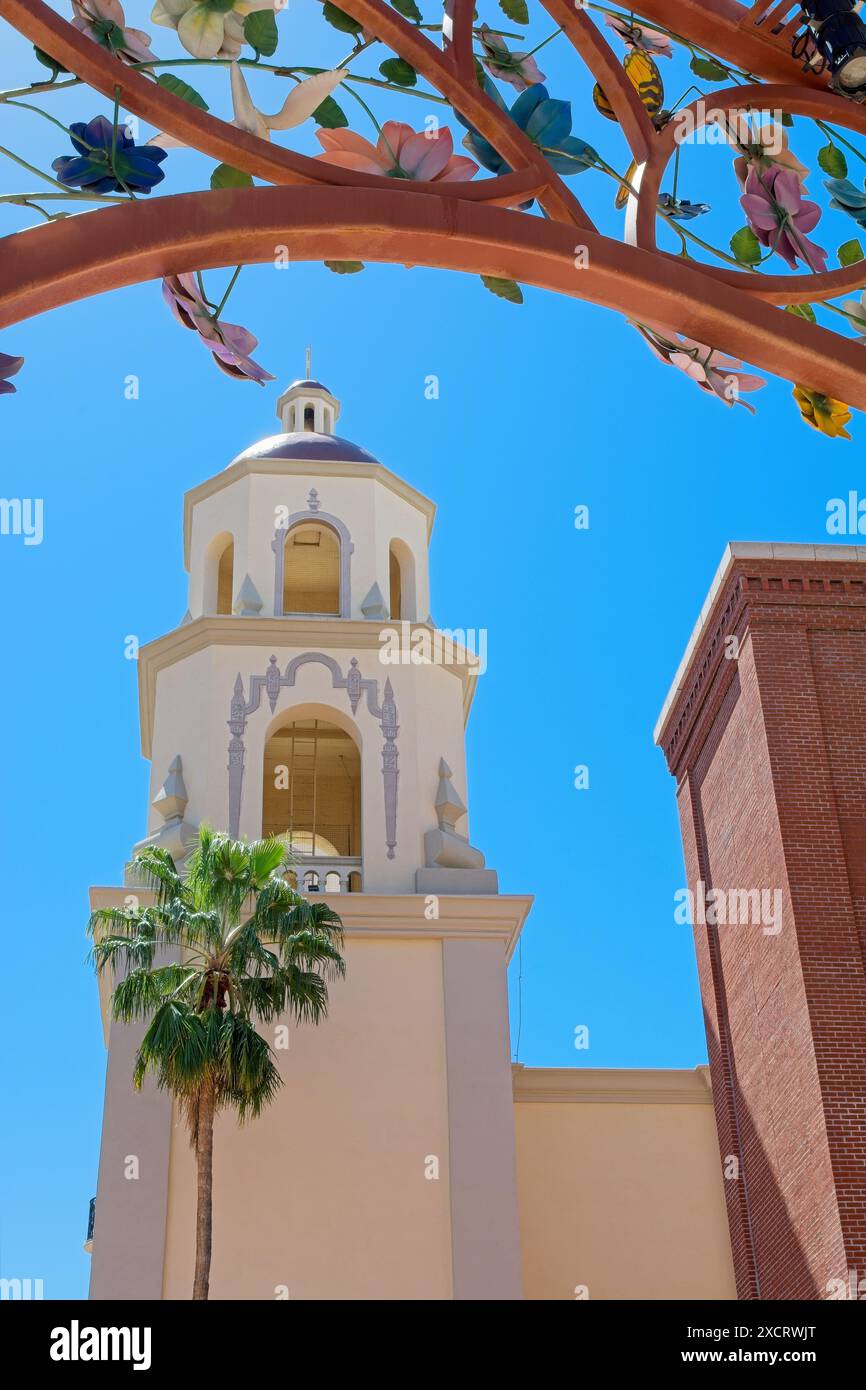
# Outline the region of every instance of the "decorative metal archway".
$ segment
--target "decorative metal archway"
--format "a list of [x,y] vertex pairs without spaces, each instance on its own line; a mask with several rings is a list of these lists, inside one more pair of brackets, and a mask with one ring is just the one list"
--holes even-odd
[[[341,263],[368,260],[441,267],[537,286],[613,308],[638,324],[657,354],[724,398],[723,383],[743,381],[722,350],[799,384],[819,401],[803,413],[821,428],[824,396],[866,410],[866,359],[862,342],[821,325],[811,305],[826,306],[866,336],[866,318],[832,302],[866,284],[863,249],[848,252],[837,269],[827,268],[771,186],[780,169],[756,132],[736,135],[740,115],[768,111],[815,120],[825,129],[866,134],[866,108],[829,89],[828,77],[792,57],[792,40],[804,31],[800,4],[761,0],[749,7],[732,0],[643,0],[638,15],[620,10],[616,36],[632,26],[625,63],[589,10],[615,11],[580,0],[539,0],[596,82],[597,108],[618,122],[631,154],[631,168],[620,177],[589,147],[581,168],[600,167],[618,177],[625,222],[622,241],[599,229],[560,171],[568,140],[551,148],[506,107],[489,76],[496,62],[479,65],[473,0],[448,0],[440,36],[404,15],[420,14],[412,0],[343,0],[340,12],[364,28],[357,49],[383,44],[442,99],[471,134],[471,151],[486,150],[493,177],[477,179],[390,177],[310,157],[270,142],[257,114],[232,126],[154,79],[153,65],[122,62],[103,36],[74,27],[39,0],[0,0],[0,15],[73,78],[116,104],[146,123],[215,159],[249,185],[254,177],[272,185],[224,187],[141,201],[124,184],[122,201],[0,239],[0,328],[78,298],[154,277],[175,277],[222,266],[272,260],[277,244],[293,259]],[[726,134],[745,159],[749,184],[778,216],[778,231],[761,239],[767,260],[780,251],[796,273],[759,273],[752,246],[761,221],[747,220],[745,247],[713,264],[660,248],[656,237],[660,217],[686,244],[694,206],[661,193],[663,179],[678,154],[686,124],[696,138],[719,115]],[[637,53],[652,62],[651,24],[663,36],[684,41],[705,73],[715,66],[714,89],[672,112],[659,109],[627,64]],[[822,161],[836,207],[866,226],[866,198],[848,178],[841,146],[856,150],[845,137],[831,135],[829,147],[842,159]],[[173,281],[167,294],[182,321],[200,330],[205,313],[204,338],[218,339],[220,321]],[[222,12],[233,12],[231,0],[208,0]],[[544,217],[521,210],[536,199]],[[230,341],[221,359],[234,371]]]

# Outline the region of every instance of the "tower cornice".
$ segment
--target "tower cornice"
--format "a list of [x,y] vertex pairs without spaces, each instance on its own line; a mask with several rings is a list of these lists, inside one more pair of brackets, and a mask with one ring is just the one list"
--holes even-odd
[[732,543],[727,546],[653,731],[655,743],[663,749],[670,771],[678,777],[697,752],[706,731],[736,672],[736,660],[726,659],[729,638],[742,642],[749,629],[760,623],[785,622],[787,611],[851,609],[854,625],[862,628],[866,583],[866,547],[844,544]]
[[[142,755],[151,759],[157,678],[159,673],[199,651],[215,646],[264,647],[274,649],[382,651],[382,630],[402,626],[388,622],[330,618],[242,617],[235,614],[203,617],[186,623],[140,648],[138,658],[140,726]],[[478,678],[478,664],[458,643],[448,640],[448,659],[441,667],[462,682],[464,723],[468,720]],[[435,634],[437,630],[425,623],[404,624],[410,634],[420,631]],[[383,671],[387,674],[390,665],[383,663]]]

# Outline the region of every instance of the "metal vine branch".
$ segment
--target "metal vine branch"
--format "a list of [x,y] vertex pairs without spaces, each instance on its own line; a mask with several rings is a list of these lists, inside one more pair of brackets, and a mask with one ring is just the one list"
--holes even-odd
[[[0,0],[0,16],[35,48],[30,82],[0,95],[0,151],[44,187],[0,196],[0,204],[32,208],[43,222],[0,239],[0,328],[85,296],[157,277],[177,321],[196,332],[228,375],[262,382],[270,377],[252,358],[253,334],[221,317],[238,272],[221,295],[205,289],[204,271],[286,258],[323,261],[338,274],[358,272],[367,260],[457,270],[481,276],[487,289],[517,304],[525,284],[600,303],[628,317],[657,356],[731,407],[765,383],[742,363],[789,379],[805,422],[827,435],[845,437],[851,407],[866,408],[866,255],[856,232],[866,226],[866,200],[857,137],[866,133],[866,32],[856,0],[755,0],[643,0],[639,10],[582,0],[452,0],[433,19],[413,0],[303,0],[311,17],[320,14],[323,52],[342,39],[352,49],[337,62],[278,63],[276,49],[299,48],[287,0],[157,0],[151,17],[173,53],[152,53],[153,36],[129,27],[120,0],[71,0],[71,23],[40,0]],[[180,144],[218,161],[208,189],[145,198],[162,181]],[[730,162],[730,222],[720,246],[716,212],[680,191],[700,192],[699,158],[721,155]],[[60,127],[52,174],[10,148],[9,125],[22,129],[35,115]],[[231,121],[214,116],[194,85],[197,68],[220,69]],[[246,78],[270,74],[277,111],[269,116],[255,105]],[[47,108],[61,92],[81,103],[80,119],[67,125]],[[565,97],[545,81],[547,61],[574,65]],[[322,153],[306,155],[281,142],[305,128],[316,135]],[[22,360],[0,352],[0,393],[9,392]],[[810,236],[819,221],[841,241],[835,259]],[[664,95],[682,67],[684,92],[671,104]],[[365,135],[350,128],[345,105],[364,122]],[[816,158],[822,174],[810,174],[798,155]],[[806,177],[822,183],[821,205]]]

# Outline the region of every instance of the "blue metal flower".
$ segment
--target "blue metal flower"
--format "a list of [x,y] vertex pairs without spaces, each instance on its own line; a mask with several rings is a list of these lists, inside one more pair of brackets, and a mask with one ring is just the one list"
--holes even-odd
[[691,220],[710,211],[710,205],[703,203],[698,203],[676,199],[669,193],[661,193],[658,199],[658,205],[661,210],[667,213],[671,219],[684,221]]
[[100,115],[86,123],[73,123],[69,128],[73,146],[78,153],[76,157],[60,157],[51,164],[60,182],[72,188],[80,188],[99,193],[132,191],[146,194],[165,177],[158,165],[166,158],[166,151],[154,145],[138,146],[124,127],[118,127],[116,133],[112,122]]
[[[597,152],[583,140],[571,135],[572,116],[570,102],[551,98],[545,85],[538,83],[524,90],[508,112],[515,123],[542,152],[552,168],[561,175],[568,176],[583,172],[597,162]],[[483,166],[495,174],[507,173],[511,168],[492,146],[458,111],[454,114],[468,132],[462,143]],[[484,92],[504,111],[509,110],[493,83],[486,78],[483,85]]]
[[846,178],[824,180],[826,189],[831,193],[831,207],[845,212],[855,220],[861,227],[866,227],[866,192],[857,188],[853,182]]

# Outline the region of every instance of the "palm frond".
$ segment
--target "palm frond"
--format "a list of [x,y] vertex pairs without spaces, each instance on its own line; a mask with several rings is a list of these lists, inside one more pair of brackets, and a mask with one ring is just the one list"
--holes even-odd
[[[120,1022],[148,1020],[135,1062],[133,1082],[139,1087],[149,1073],[177,1098],[194,1138],[202,1095],[213,1092],[218,1107],[231,1106],[242,1120],[258,1114],[273,1098],[282,1083],[270,1047],[255,1025],[291,1016],[301,1022],[318,1023],[328,1012],[328,982],[345,975],[340,917],[328,906],[300,895],[282,876],[288,857],[285,843],[275,838],[246,843],[202,825],[183,878],[167,852],[149,846],[133,859],[134,873],[154,892],[155,903],[97,910],[90,917],[91,956],[98,971],[112,966],[116,980],[112,995],[112,1014]],[[154,965],[159,950],[173,946],[180,959]]]
[[176,999],[184,999],[189,1004],[194,999],[200,972],[177,964],[171,964],[155,969],[139,969],[130,971],[115,987],[112,997],[112,1016],[120,1022],[127,1023],[146,1018],[164,1003]]
[[183,882],[178,872],[172,857],[166,850],[157,846],[147,846],[133,857],[129,867],[136,879],[156,894],[157,902],[161,905],[182,896]]

